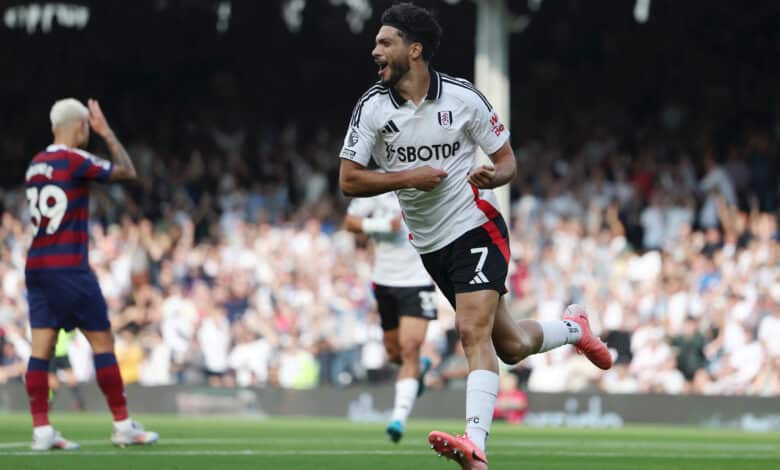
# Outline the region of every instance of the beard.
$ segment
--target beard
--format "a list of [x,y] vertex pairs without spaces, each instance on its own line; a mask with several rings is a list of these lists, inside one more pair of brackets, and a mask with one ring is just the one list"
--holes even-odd
[[382,83],[389,87],[395,86],[403,77],[410,69],[409,58],[405,58],[402,60],[394,63],[390,66],[391,70],[390,78]]

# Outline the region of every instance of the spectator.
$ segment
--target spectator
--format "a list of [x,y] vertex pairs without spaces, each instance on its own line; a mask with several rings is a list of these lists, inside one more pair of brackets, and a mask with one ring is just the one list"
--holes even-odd
[[228,357],[228,362],[236,377],[236,383],[240,387],[264,386],[268,381],[268,369],[272,354],[272,344],[266,339],[258,336],[245,325],[238,325],[235,335],[237,343],[231,351]]
[[692,381],[697,371],[706,367],[707,361],[704,351],[706,340],[698,329],[698,321],[692,317],[687,317],[685,321],[682,333],[674,337],[671,342],[672,346],[676,348],[676,359],[677,367],[687,381]]
[[528,410],[528,397],[518,386],[518,377],[512,373],[503,373],[500,377],[500,386],[496,402],[494,413],[494,419],[499,420],[505,420],[511,424],[521,424]]
[[17,354],[16,349],[13,343],[0,340],[0,384],[7,383],[13,381],[21,381],[23,376],[26,371],[26,365],[22,358]]
[[138,340],[136,335],[131,328],[125,328],[119,332],[116,342],[116,355],[117,361],[124,383],[131,384],[138,382],[141,374],[141,367],[144,356],[143,350]]
[[209,385],[216,387],[230,386],[232,380],[228,372],[228,356],[231,339],[230,328],[226,311],[218,307],[210,307],[200,325],[197,336],[201,351],[203,355],[205,372]]
[[[678,127],[680,135],[661,135],[634,122],[625,122],[627,133],[603,123],[595,128],[575,122],[566,137],[529,138],[517,154],[523,161],[515,184],[511,241],[513,261],[511,309],[515,317],[558,318],[567,302],[580,302],[590,306],[592,326],[617,354],[617,367],[600,379],[569,364],[568,353],[527,361],[533,390],[582,390],[598,382],[606,391],[680,391],[678,370],[686,380],[681,389],[695,393],[769,393],[773,388],[771,358],[777,356],[780,316],[778,226],[774,209],[776,141],[770,133],[750,128],[725,145],[728,165],[717,164],[718,149],[697,152],[699,138]],[[310,387],[318,383],[350,384],[370,379],[381,381],[385,358],[379,355],[369,278],[371,253],[361,240],[337,228],[344,204],[333,183],[338,161],[327,152],[340,144],[328,128],[309,131],[293,125],[283,134],[267,127],[258,132],[221,118],[194,125],[191,148],[179,152],[141,140],[133,142],[144,184],[125,192],[112,187],[95,196],[91,213],[90,258],[106,298],[118,339],[129,352],[125,369],[144,385],[205,382],[217,386],[250,386]],[[24,362],[29,354],[22,264],[30,235],[24,196],[15,186],[0,190],[0,328],[5,329],[5,348]],[[430,342],[424,346],[439,364],[431,386],[462,386],[463,357],[449,340],[454,324],[451,318],[431,326]],[[72,343],[70,353],[78,380],[90,380],[89,350],[80,338]],[[313,186],[292,174],[316,178]],[[744,193],[746,202],[738,205],[734,195]],[[713,136],[702,130],[704,142]]]

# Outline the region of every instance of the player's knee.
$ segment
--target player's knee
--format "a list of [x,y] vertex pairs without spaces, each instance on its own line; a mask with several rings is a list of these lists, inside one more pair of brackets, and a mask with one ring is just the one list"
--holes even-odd
[[402,340],[400,346],[400,354],[403,360],[406,361],[414,360],[419,357],[419,353],[422,343],[419,339],[415,338],[411,338]]
[[397,344],[393,344],[385,343],[385,351],[387,356],[387,360],[392,363],[400,364],[401,360],[401,352],[400,348]]
[[459,336],[464,348],[468,348],[486,341],[490,341],[490,337],[488,329],[477,324],[469,322],[470,323],[465,323],[459,324],[457,329]]
[[114,341],[113,336],[110,331],[102,331],[98,332],[88,332],[86,335],[94,354],[114,352]]
[[482,342],[490,340],[490,324],[489,319],[484,320],[475,315],[462,315],[456,322],[456,328],[460,337],[460,339],[464,347],[468,347]]

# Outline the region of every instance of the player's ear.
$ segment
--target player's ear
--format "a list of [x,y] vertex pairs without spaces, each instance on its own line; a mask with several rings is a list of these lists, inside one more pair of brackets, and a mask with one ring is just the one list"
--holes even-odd
[[417,60],[417,59],[421,58],[422,54],[422,44],[418,42],[413,42],[410,46],[409,50],[410,58]]

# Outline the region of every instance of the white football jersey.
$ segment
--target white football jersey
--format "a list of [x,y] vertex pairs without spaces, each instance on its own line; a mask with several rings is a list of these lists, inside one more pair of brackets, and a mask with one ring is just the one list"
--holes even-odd
[[467,181],[468,172],[477,164],[476,150],[478,145],[488,156],[496,151],[509,139],[509,132],[501,122],[486,98],[467,80],[451,77],[431,69],[431,81],[427,97],[417,106],[411,101],[404,100],[394,88],[379,84],[374,85],[359,100],[353,112],[340,157],[367,167],[372,157],[381,169],[387,172],[396,172],[426,165],[446,171],[448,175],[437,188],[428,193],[414,189],[403,189],[396,191],[410,234],[410,241],[420,253],[428,253],[444,247],[468,231],[485,223],[497,214],[498,202],[492,190],[478,190]]
[[[421,257],[411,245],[408,238],[409,232],[402,219],[400,231],[386,234],[371,234],[372,238],[376,241],[375,258],[372,281],[377,284],[392,287],[413,287],[434,285],[422,263]],[[385,219],[391,219],[401,216],[401,208],[395,195],[391,193],[386,193],[374,197],[353,199],[348,208],[347,214],[362,217],[369,217]]]

